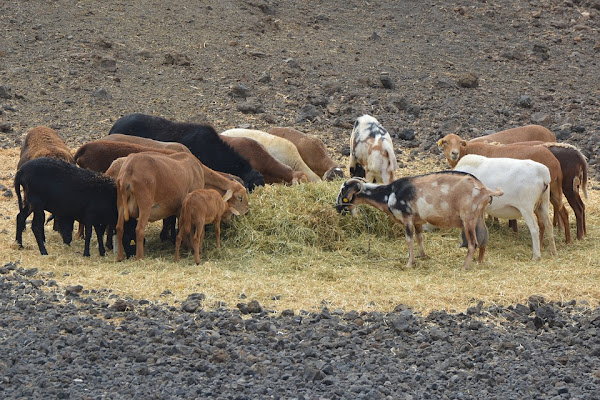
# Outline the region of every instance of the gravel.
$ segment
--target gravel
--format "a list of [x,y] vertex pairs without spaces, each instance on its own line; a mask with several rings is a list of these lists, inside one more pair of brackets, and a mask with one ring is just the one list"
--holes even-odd
[[78,285],[62,289],[43,272],[33,269],[26,270],[10,263],[0,269],[0,397],[9,399],[169,399],[186,398],[244,399],[273,398],[300,399],[514,399],[533,398],[556,399],[597,399],[600,395],[600,308],[579,302],[548,302],[534,295],[527,303],[507,307],[478,305],[456,314],[438,310],[423,317],[401,304],[391,313],[332,310],[324,308],[318,313],[285,311],[278,313],[263,309],[256,301],[238,304],[235,309],[206,307],[202,293],[194,294],[180,304],[171,305],[143,300],[123,299],[105,290],[87,290]]

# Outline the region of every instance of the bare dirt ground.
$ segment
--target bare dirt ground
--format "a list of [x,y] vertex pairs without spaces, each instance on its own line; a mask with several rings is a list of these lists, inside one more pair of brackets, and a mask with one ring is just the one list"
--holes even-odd
[[552,129],[561,140],[578,145],[589,158],[592,177],[599,173],[600,80],[597,73],[600,47],[600,0],[501,1],[316,1],[223,0],[219,2],[161,1],[109,1],[8,1],[0,3],[0,146],[17,147],[23,134],[31,127],[45,124],[57,129],[71,147],[106,135],[114,120],[130,112],[143,112],[182,121],[207,121],[220,131],[240,125],[264,130],[275,125],[291,126],[321,136],[339,159],[347,145],[353,121],[364,112],[375,116],[393,135],[401,159],[422,154],[440,159],[434,140],[451,131],[467,137],[530,123],[541,123]]

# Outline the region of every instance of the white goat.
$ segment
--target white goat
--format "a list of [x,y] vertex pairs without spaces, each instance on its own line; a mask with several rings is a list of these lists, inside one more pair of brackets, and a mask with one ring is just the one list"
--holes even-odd
[[[551,181],[549,169],[542,164],[531,160],[523,160],[508,158],[489,158],[478,155],[471,154],[463,156],[453,170],[471,173],[488,187],[500,187],[505,195],[495,199],[488,205],[486,212],[493,217],[508,219],[516,219],[522,216],[530,231],[533,245],[533,260],[541,258],[540,246],[544,231],[548,234],[551,255],[556,255],[556,249],[551,222],[549,216],[549,207],[550,195],[549,186]],[[541,235],[535,215],[541,224]]]

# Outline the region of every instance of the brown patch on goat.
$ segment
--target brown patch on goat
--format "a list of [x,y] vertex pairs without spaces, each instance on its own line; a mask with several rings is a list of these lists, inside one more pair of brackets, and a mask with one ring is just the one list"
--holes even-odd
[[25,138],[21,147],[20,159],[17,165],[18,170],[22,164],[30,160],[41,157],[50,157],[60,159],[73,164],[74,160],[70,150],[55,130],[46,126],[39,126],[29,130]]

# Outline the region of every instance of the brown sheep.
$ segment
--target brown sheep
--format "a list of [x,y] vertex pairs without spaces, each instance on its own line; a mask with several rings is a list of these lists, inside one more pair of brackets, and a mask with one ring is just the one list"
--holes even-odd
[[282,163],[271,155],[262,144],[253,139],[244,137],[237,137],[221,136],[222,139],[239,153],[243,157],[249,161],[252,168],[260,172],[263,176],[266,183],[281,183],[296,184],[309,181],[305,173],[301,171],[295,171],[288,166]]
[[55,130],[46,126],[39,126],[29,130],[21,146],[20,159],[17,165],[18,170],[22,164],[30,160],[41,157],[50,157],[60,159],[72,164],[74,163],[73,157],[70,150]]
[[166,148],[154,148],[128,142],[116,141],[112,141],[101,139],[84,144],[79,147],[74,156],[74,160],[80,167],[99,172],[105,172],[110,166],[114,160],[121,157],[125,157],[132,153],[137,153],[151,151],[164,154],[174,154],[176,151]]
[[125,142],[137,144],[142,146],[154,148],[163,149],[173,150],[173,152],[190,152],[189,148],[181,143],[175,142],[165,142],[157,140],[141,137],[129,135],[114,133],[102,138],[101,140],[110,141],[121,142]]
[[494,142],[505,144],[530,141],[556,142],[556,137],[550,130],[543,126],[539,125],[527,125],[501,131],[491,134],[471,139],[469,142],[485,142],[489,143]]
[[563,199],[562,184],[563,176],[560,163],[550,150],[544,147],[521,145],[514,144],[510,146],[500,146],[487,143],[471,142],[461,139],[458,135],[452,134],[448,134],[437,142],[440,149],[444,154],[450,166],[454,168],[458,162],[464,155],[471,154],[476,154],[488,157],[502,157],[520,159],[529,159],[544,164],[550,171],[551,178],[550,191],[550,198],[556,214],[557,212],[564,226],[566,243],[571,243],[570,231],[568,219],[568,213],[563,204],[562,197]]
[[292,128],[284,127],[276,127],[268,130],[267,133],[284,138],[290,141],[295,145],[304,161],[317,175],[321,176],[323,180],[330,181],[339,178],[343,178],[344,174],[342,168],[329,157],[326,146],[320,138],[314,135],[309,135]]
[[118,262],[123,260],[125,256],[122,242],[124,231],[124,223],[131,218],[138,218],[136,229],[136,261],[144,258],[144,246],[145,226],[150,222],[179,214],[185,196],[194,190],[205,188],[204,172],[201,162],[190,153],[179,152],[168,155],[157,153],[143,152],[129,154],[122,164],[116,179],[118,217],[116,228],[119,247],[117,257]]
[[181,243],[184,238],[191,244],[192,249],[193,247],[195,263],[200,264],[200,253],[203,248],[203,244],[205,233],[205,225],[213,223],[215,227],[216,243],[217,248],[220,248],[220,228],[221,220],[229,218],[233,215],[239,215],[239,212],[228,202],[234,193],[230,190],[223,196],[217,191],[213,189],[199,189],[188,194],[184,200],[181,209],[179,220],[180,229],[176,239],[175,256],[175,261],[179,261],[179,255]]

